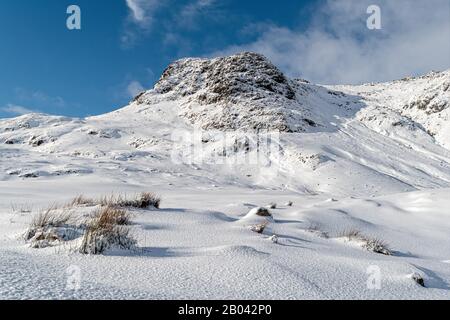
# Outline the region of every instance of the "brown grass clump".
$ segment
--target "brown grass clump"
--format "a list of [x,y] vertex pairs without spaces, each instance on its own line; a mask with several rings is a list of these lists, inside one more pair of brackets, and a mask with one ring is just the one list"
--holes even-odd
[[98,210],[94,215],[93,220],[97,225],[101,227],[109,225],[129,225],[131,222],[131,214],[125,210],[115,207],[107,206]]
[[65,210],[60,212],[56,211],[56,207],[53,206],[40,213],[33,217],[31,223],[30,228],[38,228],[57,227],[61,227],[68,224],[72,219],[72,212]]
[[160,208],[161,200],[161,198],[155,194],[150,192],[142,192],[139,199],[140,208],[143,208],[154,207],[158,209]]
[[352,229],[341,233],[341,237],[345,238],[350,241],[358,241],[362,242],[362,247],[367,250],[376,253],[386,255],[391,255],[393,254],[388,244],[384,241],[378,238],[369,237],[363,234],[359,231],[355,229]]
[[59,211],[53,207],[49,207],[49,208],[33,217],[29,227],[24,236],[25,241],[29,241],[32,247],[46,247],[52,242],[66,240],[64,239],[69,239],[75,235],[75,227],[72,226],[75,222],[72,212],[67,210]]
[[99,210],[88,224],[85,231],[80,249],[80,252],[84,254],[100,254],[112,247],[116,247],[122,249],[130,249],[136,245],[136,240],[133,239],[130,234],[130,229],[126,225],[130,224],[130,219],[131,215],[126,211],[116,207],[107,206]]
[[93,199],[85,197],[83,194],[77,196],[69,202],[66,206],[67,207],[87,206],[91,206],[95,205],[95,201]]
[[113,195],[106,197],[101,198],[99,202],[101,206],[119,207],[126,208],[133,208],[144,209],[152,207],[159,209],[160,208],[161,198],[153,193],[149,192],[144,192],[135,196],[133,200],[126,197],[119,195],[117,196]]

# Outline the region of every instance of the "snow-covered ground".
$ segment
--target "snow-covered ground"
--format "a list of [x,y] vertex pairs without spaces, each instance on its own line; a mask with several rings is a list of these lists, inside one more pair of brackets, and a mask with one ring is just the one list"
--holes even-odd
[[[323,87],[300,80],[289,80],[263,57],[244,54],[223,59],[207,60],[193,59],[180,61],[169,68],[155,88],[140,95],[128,106],[109,114],[83,119],[76,119],[35,114],[0,121],[0,298],[50,299],[57,298],[106,299],[110,298],[169,299],[450,299],[450,122],[449,117],[450,71],[383,84]],[[22,238],[33,217],[53,204],[62,204],[81,194],[93,198],[112,194],[130,194],[151,191],[162,196],[161,209],[133,210],[132,234],[138,241],[135,250],[111,250],[102,255],[87,256],[76,252],[77,240],[34,250]],[[247,214],[256,207],[264,207],[271,203],[277,204],[262,235],[249,230],[256,223]],[[363,247],[366,239],[378,239],[389,245],[391,255],[378,254]],[[262,138],[269,142],[271,152],[264,152],[254,140]],[[425,289],[410,278],[413,273],[424,277]],[[97,209],[90,206],[72,209],[78,214]],[[362,237],[347,238],[344,234],[357,230]],[[70,285],[76,273],[76,291]]]

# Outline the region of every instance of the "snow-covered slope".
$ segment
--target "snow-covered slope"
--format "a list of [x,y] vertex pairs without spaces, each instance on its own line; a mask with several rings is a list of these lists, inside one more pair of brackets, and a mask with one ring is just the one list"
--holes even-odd
[[346,93],[361,96],[368,107],[362,109],[357,118],[371,129],[391,137],[416,141],[420,139],[434,140],[439,144],[450,150],[450,70],[443,72],[433,72],[418,78],[407,78],[397,81],[379,84],[370,84],[359,86],[338,86],[334,88]]
[[[263,56],[251,52],[214,59],[184,59],[170,65],[154,88],[139,95],[126,107],[108,114],[82,119],[33,114],[0,121],[0,258],[7,263],[7,272],[0,276],[0,297],[72,297],[61,288],[58,279],[49,279],[41,270],[53,275],[57,264],[82,266],[89,285],[79,293],[81,297],[195,298],[449,298],[448,249],[450,169],[449,71],[387,83],[352,86],[321,86],[297,79],[289,79]],[[128,257],[114,256],[83,258],[76,254],[61,257],[51,249],[36,251],[25,246],[18,237],[32,217],[13,211],[10,205],[40,208],[55,202],[63,202],[80,193],[96,196],[146,190],[162,193],[164,206],[161,212],[139,212],[135,231],[146,254]],[[266,231],[279,235],[278,243],[251,232],[238,223],[254,206],[263,206],[271,202],[284,203],[290,200],[296,204],[275,209],[273,225]],[[379,256],[341,240],[339,234],[352,228],[389,242],[395,250],[394,257]],[[386,280],[382,291],[367,290],[366,270],[369,265],[380,265]],[[406,277],[414,271],[423,274],[429,284],[429,289],[419,288]],[[27,294],[21,286],[12,291],[2,284],[18,281],[31,286]],[[41,269],[16,271],[28,262],[45,266]],[[116,279],[122,269],[135,270],[128,278]],[[262,152],[261,137],[272,146],[269,152]],[[113,296],[103,296],[104,291],[113,292]],[[57,288],[53,293],[46,285]],[[154,275],[163,281],[152,281]],[[210,273],[203,268],[210,265]]]
[[[0,179],[7,180],[19,178],[95,172],[101,174],[110,168],[122,171],[137,180],[141,173],[183,176],[193,184],[199,179],[212,184],[232,183],[242,185],[288,189],[311,194],[324,192],[336,195],[360,195],[371,196],[407,191],[450,186],[448,137],[449,123],[449,72],[435,73],[416,79],[410,79],[384,84],[353,86],[322,87],[299,80],[289,80],[281,72],[262,56],[249,53],[211,60],[201,59],[187,59],[176,62],[167,69],[154,89],[140,94],[129,106],[109,114],[85,119],[73,119],[35,114],[0,121],[0,143],[2,147],[2,157],[12,158],[18,154],[22,157],[55,158],[51,161],[2,161]],[[257,163],[244,161],[258,151],[257,134],[279,131],[281,135],[269,137],[278,149],[271,154],[259,152]],[[189,161],[173,161],[187,151],[191,151]],[[196,140],[189,132],[199,127],[204,129]],[[232,166],[226,164],[229,158],[244,160]]]

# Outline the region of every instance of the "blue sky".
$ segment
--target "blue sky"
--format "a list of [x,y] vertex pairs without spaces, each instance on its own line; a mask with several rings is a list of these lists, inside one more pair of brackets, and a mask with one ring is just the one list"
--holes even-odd
[[[274,1],[252,0],[73,0],[16,0],[0,2],[0,117],[8,117],[31,111],[72,116],[83,116],[99,114],[124,106],[138,90],[151,88],[169,62],[187,56],[214,56],[245,50],[253,50],[265,54],[290,76],[301,76],[320,83],[329,82],[351,83],[382,80],[439,69],[449,68],[450,50],[445,38],[450,32],[446,10],[450,9],[448,0],[421,1],[404,14],[404,3],[397,6],[384,0],[378,2],[383,10],[384,28],[378,32],[370,32],[365,26],[367,5],[364,0],[333,1],[329,0],[282,0]],[[66,27],[66,8],[74,3],[81,8],[82,30],[69,31]],[[405,57],[405,52],[411,52],[411,45],[430,48]],[[415,44],[405,45],[410,39],[414,39]],[[430,19],[435,22],[425,24]]]

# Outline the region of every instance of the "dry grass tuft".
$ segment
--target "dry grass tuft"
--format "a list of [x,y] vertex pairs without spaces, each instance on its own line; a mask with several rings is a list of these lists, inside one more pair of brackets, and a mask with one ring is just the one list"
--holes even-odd
[[349,241],[359,241],[362,243],[362,247],[367,250],[376,253],[385,255],[389,255],[389,256],[393,254],[388,244],[384,241],[378,238],[369,237],[365,235],[363,235],[360,231],[355,229],[352,229],[341,233],[341,237],[345,238]]
[[123,249],[130,249],[136,245],[136,241],[130,235],[130,229],[126,225],[130,224],[131,215],[126,211],[116,207],[107,206],[97,211],[92,220],[88,223],[85,231],[80,249],[80,252],[84,254],[100,254],[112,247],[117,247]]
[[140,204],[141,208],[156,207],[154,208],[159,209],[160,207],[161,202],[161,198],[155,194],[150,192],[142,192],[140,196]]
[[369,251],[374,252],[380,254],[387,255],[389,256],[393,254],[389,246],[385,241],[378,238],[369,238],[365,237],[365,241],[366,243],[363,247]]
[[51,241],[59,240],[60,236],[57,234],[56,229],[61,228],[70,227],[71,224],[75,223],[72,212],[67,210],[57,211],[56,207],[53,206],[40,213],[33,217],[30,226],[24,236],[25,240],[34,242],[44,240],[53,240]]
[[57,211],[57,206],[53,206],[38,214],[33,218],[31,223],[31,227],[37,228],[56,227],[61,227],[66,225],[70,223],[72,219],[73,215],[71,211],[65,210],[61,211]]
[[117,195],[112,194],[109,196],[103,196],[99,199],[98,204],[103,207],[120,207],[120,205],[118,204],[122,203],[123,199],[121,195],[115,196]]
[[31,205],[27,204],[11,204],[11,206],[12,212],[16,214],[16,213],[20,214],[31,213],[33,212],[33,208]]
[[101,206],[117,207],[128,208],[133,208],[144,209],[152,207],[159,209],[161,202],[161,198],[153,193],[149,192],[143,192],[142,194],[136,195],[134,199],[130,199],[126,197],[119,195],[117,196],[113,195],[101,198],[99,202]]
[[85,197],[83,194],[76,196],[75,198],[66,205],[66,207],[89,206],[91,206],[95,205],[95,201],[93,199]]
[[116,247],[122,249],[131,249],[136,245],[136,241],[130,235],[130,229],[123,226],[113,225],[109,225],[101,227],[95,224],[90,224],[87,228],[84,234],[81,246],[79,250],[81,254],[91,254],[95,255],[102,254],[106,250],[112,247]]
[[315,224],[311,224],[306,231],[314,234],[320,237],[327,239],[330,237],[328,232],[322,230],[320,226],[321,225]]
[[340,234],[340,237],[350,239],[348,240],[358,239],[362,237],[362,233],[358,230],[354,229],[350,229],[345,231]]
[[[152,207],[160,209],[161,198],[153,193],[148,192],[144,192],[132,198],[120,195],[105,196],[97,200],[80,195],[76,197],[64,206],[59,208],[55,205],[42,212],[34,217],[28,230],[25,235],[25,239],[29,242],[32,247],[39,248],[47,247],[53,245],[57,242],[66,241],[70,241],[82,237],[82,242],[79,251],[85,254],[100,254],[109,248],[113,248],[130,249],[135,247],[137,242],[131,235],[129,226],[131,223],[132,214],[126,210],[129,208],[145,209]],[[71,209],[76,208],[82,206],[101,206],[86,221],[81,224],[74,219]]]
[[109,225],[129,225],[131,222],[131,214],[125,210],[115,207],[107,206],[98,210],[94,215],[93,220],[98,227],[103,227]]

